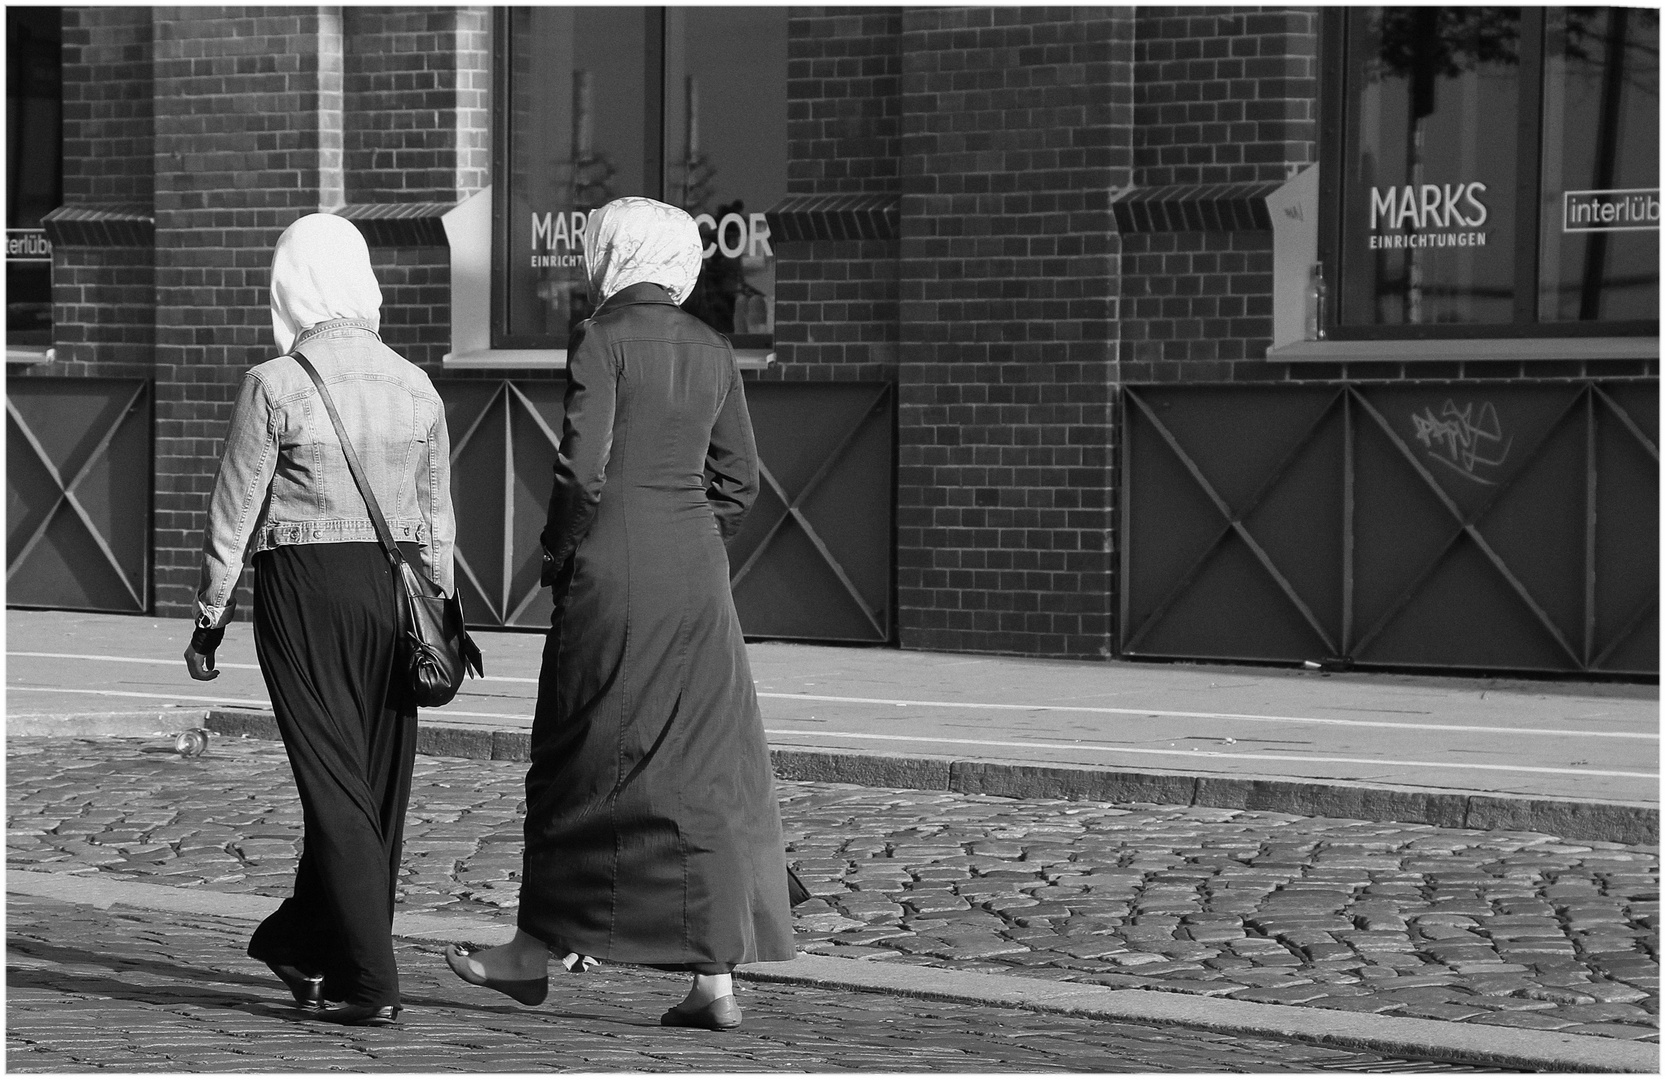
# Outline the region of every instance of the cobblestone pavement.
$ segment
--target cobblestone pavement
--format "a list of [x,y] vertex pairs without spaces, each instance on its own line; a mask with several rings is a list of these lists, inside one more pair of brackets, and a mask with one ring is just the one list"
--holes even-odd
[[264,967],[242,956],[249,924],[233,920],[92,908],[13,897],[8,908],[7,1055],[11,1071],[327,1071],[336,1070],[443,1071],[824,1072],[851,1070],[894,1072],[1211,1072],[1383,1068],[1381,1057],[1278,1040],[926,1001],[881,994],[745,984],[738,993],[747,1019],[739,1031],[723,1034],[659,1028],[656,1017],[685,989],[681,976],[611,965],[581,977],[553,980],[550,999],[538,1009],[522,1009],[487,991],[463,986],[447,973],[436,947],[401,944],[398,953],[406,1012],[398,1029],[343,1028],[301,1018]]
[[[1199,808],[1025,800],[786,782],[780,785],[790,858],[815,897],[797,910],[800,947],[811,952],[1257,1001],[1655,1041],[1658,1037],[1658,849],[1559,840],[1539,834],[1471,831]],[[286,896],[297,857],[301,815],[281,746],[257,740],[219,740],[202,759],[180,760],[163,742],[106,738],[8,741],[8,865],[22,869],[110,873],[161,884]],[[402,892],[404,911],[507,912],[516,906],[523,764],[419,757],[408,828]]]

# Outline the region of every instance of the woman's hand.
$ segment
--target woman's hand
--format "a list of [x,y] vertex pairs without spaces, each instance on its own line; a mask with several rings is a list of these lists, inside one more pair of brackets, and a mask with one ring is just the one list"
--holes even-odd
[[212,651],[206,654],[200,653],[192,646],[188,646],[184,653],[184,658],[191,678],[198,681],[210,681],[219,677],[219,672],[214,665],[214,655]]
[[198,681],[211,681],[219,676],[219,671],[215,668],[214,656],[225,635],[225,627],[209,628],[199,626],[195,629],[184,655],[190,677]]

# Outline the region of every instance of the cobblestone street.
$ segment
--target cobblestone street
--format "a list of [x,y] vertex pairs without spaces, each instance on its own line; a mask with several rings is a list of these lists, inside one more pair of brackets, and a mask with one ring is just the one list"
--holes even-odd
[[270,1071],[389,1070],[409,1072],[469,1071],[920,1072],[1082,1071],[1139,1072],[1297,1071],[1382,1065],[1380,1056],[1276,1040],[918,1000],[891,995],[748,984],[739,991],[747,1021],[739,1031],[720,1034],[660,1028],[656,1018],[684,989],[680,976],[608,965],[586,976],[552,981],[550,1000],[536,1010],[519,1008],[490,992],[461,986],[446,971],[437,947],[400,944],[398,953],[407,1014],[398,1030],[344,1028],[299,1018],[263,967],[243,956],[249,924],[210,918],[145,916],[14,897],[10,907],[8,1065],[13,1071]]
[[[816,898],[797,909],[800,947],[810,952],[1263,1002],[1653,1041],[1658,1037],[1658,852],[1549,837],[1194,808],[1024,800],[788,782],[780,784],[790,857]],[[204,758],[183,761],[159,740],[17,738],[9,743],[9,865],[15,869],[106,874],[167,885],[282,896],[290,886],[300,833],[299,809],[281,746],[258,740],[217,740]],[[512,913],[517,894],[522,764],[419,757],[407,835],[403,911]],[[633,994],[649,974],[617,972],[596,983]]]

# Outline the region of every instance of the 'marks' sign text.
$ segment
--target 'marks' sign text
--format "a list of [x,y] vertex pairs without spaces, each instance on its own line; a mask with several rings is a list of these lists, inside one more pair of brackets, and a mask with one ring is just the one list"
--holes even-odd
[[[1391,235],[1371,235],[1369,247],[1373,249],[1486,246],[1487,233],[1478,229],[1488,220],[1488,208],[1480,197],[1488,191],[1486,183],[1426,184],[1370,189],[1370,229],[1374,234],[1381,230],[1393,230]],[[1440,231],[1436,230],[1478,230],[1473,231]]]

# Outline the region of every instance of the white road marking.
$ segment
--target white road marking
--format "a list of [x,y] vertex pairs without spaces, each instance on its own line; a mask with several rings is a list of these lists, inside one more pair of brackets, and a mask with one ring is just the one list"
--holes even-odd
[[[7,656],[83,660],[175,666],[184,665],[183,654],[180,658],[171,660],[90,654],[72,654],[44,652],[8,651]],[[216,668],[259,670],[259,664],[217,663]]]
[[[265,700],[107,690],[32,686],[11,684],[7,690],[36,693],[81,694],[161,700],[165,701],[231,705],[267,709],[271,708],[271,702]],[[531,723],[534,717],[510,714],[470,712],[447,709],[442,714],[450,716],[513,720]],[[432,717],[437,710],[420,710]]]
[[1105,748],[1067,744],[990,740],[936,738],[817,730],[813,732],[766,729],[766,735],[798,736],[811,735],[855,739],[1033,749],[1084,751],[1111,754],[1140,754],[1192,758],[1217,758],[1308,763],[1324,763],[1457,769],[1635,778],[1658,780],[1658,773],[1648,773],[1545,767],[1360,758],[1240,753],[1194,750],[1178,751],[1135,748]]
[[1168,710],[1156,708],[1125,708],[1094,706],[898,700],[893,698],[862,698],[804,694],[758,693],[759,698],[873,705],[1039,712],[1068,712],[1155,718],[1162,717],[1231,720],[1271,723],[1292,723],[1363,727],[1508,734],[1585,736],[1660,740],[1659,732],[1628,732],[1567,729],[1524,728],[1450,724],[1355,720],[1351,719]]
[[[1245,760],[1459,769],[1546,774],[1652,779],[1658,780],[1658,774],[1623,771],[1382,759],[1239,753],[1194,750],[1176,751],[1121,747],[1114,748],[1055,743],[943,738],[826,731],[816,731],[817,735],[854,739],[1011,748],[1065,750],[1106,754],[1136,754],[1192,758],[1222,758]],[[249,699],[161,694],[109,690],[13,685],[9,689],[23,692],[77,694],[269,708],[271,702]],[[530,721],[532,717],[458,711],[450,715]],[[812,733],[766,728],[766,735],[801,736]]]
[[272,703],[263,700],[171,694],[165,694],[93,689],[58,687],[45,687],[8,684],[8,691],[18,692],[74,694],[151,699],[173,702],[184,702],[237,705],[251,707],[270,708]]
[[[1597,737],[1659,741],[1659,732],[1635,732],[1580,729],[1532,728],[1313,717],[1098,706],[909,700],[769,692],[758,692],[760,699],[906,707],[1033,712],[1060,712],[1150,718],[1173,718],[1338,726],[1511,735]],[[87,660],[175,666],[183,661],[100,655],[13,651],[8,656]],[[529,677],[487,676],[477,681],[534,684],[539,680]],[[225,663],[216,666],[231,669],[259,670],[258,665]],[[525,719],[501,714],[469,714],[491,718]],[[461,693],[469,692],[467,683]]]

